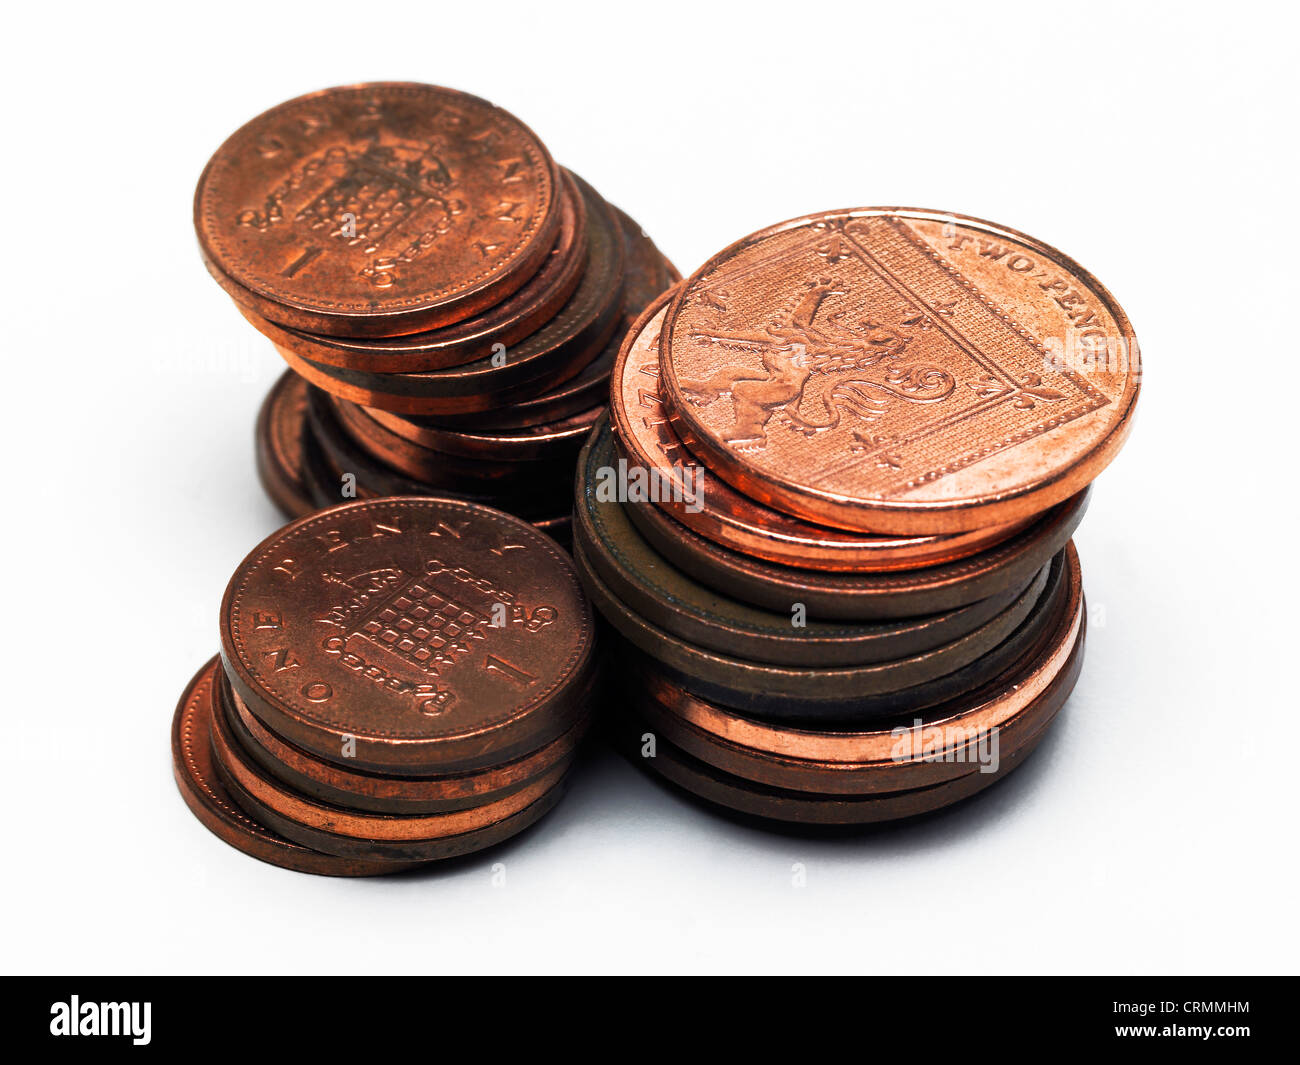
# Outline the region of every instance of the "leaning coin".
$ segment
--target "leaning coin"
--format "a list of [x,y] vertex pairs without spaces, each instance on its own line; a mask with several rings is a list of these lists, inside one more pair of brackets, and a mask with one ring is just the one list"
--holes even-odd
[[414,83],[373,83],[328,89],[288,101],[251,120],[223,142],[198,180],[193,220],[209,271],[236,301],[262,316],[296,329],[353,336],[382,336],[427,330],[464,319],[515,291],[534,274],[554,243],[560,216],[559,170],[538,138],[513,116],[479,98],[453,90]]

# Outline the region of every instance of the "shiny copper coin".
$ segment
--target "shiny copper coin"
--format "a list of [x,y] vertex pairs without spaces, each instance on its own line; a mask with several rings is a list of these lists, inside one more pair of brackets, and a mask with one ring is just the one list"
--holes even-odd
[[685,791],[712,804],[746,816],[792,824],[849,826],[876,824],[930,813],[971,797],[1007,776],[1026,760],[1048,732],[1054,715],[1021,740],[1016,748],[1000,752],[997,770],[985,774],[976,770],[934,784],[906,790],[864,795],[826,795],[776,788],[723,772],[685,752],[658,736],[652,757],[642,757],[646,736],[655,734],[650,726],[630,713],[617,726],[617,739],[630,758]]
[[286,371],[276,382],[261,406],[255,428],[256,468],[260,482],[273,503],[290,519],[302,517],[315,509],[305,478],[302,436],[307,403],[307,383],[290,371]]
[[[432,421],[443,427],[483,432],[494,432],[558,421],[580,411],[603,405],[609,400],[609,378],[621,340],[621,333],[616,331],[600,354],[577,375],[541,395],[517,397],[510,406],[475,415],[441,415]],[[624,290],[624,315],[630,322],[654,297],[681,279],[677,270],[658,250],[634,220],[615,208],[622,224],[628,254]]]
[[185,689],[174,715],[171,737],[174,775],[184,801],[201,823],[222,840],[242,852],[267,863],[294,871],[337,876],[370,876],[391,873],[416,866],[415,862],[371,861],[344,858],[312,850],[285,838],[247,815],[222,784],[213,761],[210,739],[212,692],[220,667],[216,656],[205,665]]
[[664,409],[660,392],[660,331],[675,290],[668,291],[651,304],[625,337],[612,373],[610,408],[618,442],[628,461],[657,476],[664,486],[653,501],[695,532],[730,549],[783,565],[823,571],[874,572],[913,568],[964,558],[1006,539],[1033,519],[959,534],[912,537],[890,537],[848,532],[812,524],[752,500],[708,472],[680,442]]
[[453,367],[491,357],[497,346],[507,347],[536,331],[559,311],[575,290],[586,264],[586,202],[567,173],[563,179],[559,236],[541,268],[524,285],[500,303],[471,318],[437,330],[396,337],[370,338],[331,337],[288,329],[251,313],[246,316],[269,339],[302,357],[321,364],[348,367],[371,372],[418,372]]
[[201,249],[211,273],[236,301],[256,314],[295,329],[353,336],[381,336],[426,330],[459,321],[502,300],[534,275],[554,243],[560,220],[559,170],[538,138],[513,116],[481,99],[449,89],[410,83],[377,83],[334,88],[299,97],[265,112],[234,133],[215,153],[199,179],[193,212]]
[[470,458],[520,462],[531,462],[562,457],[572,461],[606,407],[602,404],[576,413],[557,421],[492,432],[447,429],[436,425],[418,423],[384,411],[357,408],[385,428],[411,442],[440,453]]
[[575,375],[600,352],[620,320],[626,255],[620,231],[608,204],[577,178],[588,204],[588,255],[581,282],[562,310],[539,330],[503,352],[458,367],[422,373],[378,373],[321,364],[301,357],[279,344],[275,346],[290,366],[319,388],[360,405],[407,414],[437,414],[479,412],[505,405],[517,398],[537,395]]
[[598,576],[585,555],[580,539],[575,538],[572,555],[580,577],[596,609],[635,649],[657,661],[689,690],[728,706],[777,720],[857,721],[932,706],[995,675],[1037,635],[1060,578],[1060,566],[1045,568],[1011,604],[980,627],[939,647],[891,661],[854,666],[792,667],[754,662],[699,647],[652,624],[626,606]]
[[593,663],[593,621],[570,561],[555,543],[518,518],[477,505],[446,499],[388,498],[345,504],[300,520],[269,537],[241,563],[229,584],[221,607],[222,654],[233,690],[270,731],[326,761],[370,771],[426,776],[469,771],[519,758],[562,735],[583,712],[577,702]]
[[462,774],[426,778],[396,777],[364,772],[325,762],[281,739],[267,729],[223,682],[220,693],[230,730],[240,747],[268,774],[302,794],[322,802],[369,812],[396,814],[432,813],[478,806],[512,794],[571,756],[589,725],[589,717],[580,718],[566,733],[538,750],[504,765]]
[[977,692],[932,709],[922,716],[873,731],[829,732],[778,726],[752,719],[699,699],[650,669],[625,675],[627,693],[649,726],[682,750],[722,771],[773,787],[826,794],[871,794],[924,786],[965,775],[976,765],[992,765],[1004,750],[1012,750],[1060,710],[1077,680],[1083,661],[1085,614],[1076,579],[1069,603],[1060,612],[1058,622],[1031,655]]
[[713,470],[753,499],[812,521],[849,529],[910,535],[953,533],[1024,520],[1080,492],[1111,461],[1128,432],[1139,389],[1140,362],[1131,325],[1111,295],[1069,257],[1027,236],[974,218],[901,208],[861,209],[806,216],[754,233],[708,261],[682,286],[669,311],[661,342],[664,400],[680,438]]
[[[946,612],[1024,585],[1067,543],[1087,507],[1086,491],[1000,544],[969,558],[910,571],[856,574],[802,570],[771,563],[726,549],[692,532],[658,506],[629,505],[625,511],[654,550],[702,584],[735,599],[788,615],[796,604],[803,604],[810,618],[824,619],[873,620],[914,617]],[[579,461],[580,474],[590,485],[599,482],[601,469],[617,468],[618,457],[608,426],[598,426]]]
[[850,666],[895,660],[940,647],[973,632],[1004,612],[1024,589],[1015,588],[942,614],[872,623],[810,621],[788,610],[780,613],[746,604],[699,583],[655,552],[625,513],[636,504],[599,499],[599,487],[584,476],[579,483],[575,511],[575,528],[582,555],[616,599],[655,628],[702,649],[758,663],[801,667]]
[[[568,769],[569,759],[563,759],[509,794],[477,805],[436,813],[388,814],[363,811],[323,803],[292,789],[264,771],[239,744],[229,722],[214,700],[211,738],[215,763],[225,785],[242,800],[247,795],[256,800],[256,811],[271,810],[284,822],[352,839],[382,845],[361,853],[382,859],[388,852],[387,844],[405,848],[481,830],[520,812],[553,788]],[[400,856],[407,861],[424,856],[414,851],[406,851]],[[296,832],[291,828],[287,838],[295,838]]]

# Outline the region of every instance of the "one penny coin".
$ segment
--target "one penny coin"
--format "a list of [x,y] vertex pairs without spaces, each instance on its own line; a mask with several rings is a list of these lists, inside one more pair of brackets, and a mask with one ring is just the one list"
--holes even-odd
[[524,756],[561,736],[585,709],[578,703],[594,659],[593,619],[569,559],[553,541],[517,517],[463,501],[431,498],[386,498],[345,504],[295,522],[266,539],[240,565],[229,583],[221,608],[222,653],[233,691],[269,730],[326,761],[373,771],[422,776],[470,771]]
[[379,336],[415,332],[456,322],[498,302],[530,279],[554,244],[560,221],[559,170],[538,138],[513,116],[481,99],[453,90],[414,83],[376,83],[332,88],[287,101],[248,122],[217,150],[199,179],[193,210],[199,243],[210,272],[236,301],[258,315],[295,329],[355,336]]

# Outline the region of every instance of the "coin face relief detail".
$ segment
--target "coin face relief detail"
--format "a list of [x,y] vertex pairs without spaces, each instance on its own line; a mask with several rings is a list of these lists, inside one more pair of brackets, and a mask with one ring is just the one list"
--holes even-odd
[[593,635],[590,614],[565,556],[549,539],[519,521],[481,506],[433,499],[391,499],[353,504],[302,520],[270,538],[242,563],[228,588],[222,610],[223,653],[232,683],[254,711],[269,709],[283,733],[339,756],[334,742],[348,735],[377,744],[483,738],[549,703],[581,679],[590,657]]
[[[378,332],[402,332],[460,318],[492,301],[494,286],[518,287],[547,252],[558,223],[558,170],[539,140],[512,116],[473,96],[424,84],[378,84],[330,89],[289,101],[252,120],[223,143],[201,177],[195,199],[195,221],[204,255],[234,296],[287,324],[329,333],[335,320],[413,320]],[[505,279],[515,270],[521,273],[512,286]]]
[[1071,260],[1031,238],[978,220],[904,209],[863,209],[808,216],[761,231],[714,257],[685,283],[669,312],[661,346],[665,398],[681,437],[718,473],[755,498],[808,519],[851,529],[904,533],[949,532],[1023,518],[1075,493],[1104,467],[1124,439],[1139,386],[1140,366],[1131,326],[1109,293]]

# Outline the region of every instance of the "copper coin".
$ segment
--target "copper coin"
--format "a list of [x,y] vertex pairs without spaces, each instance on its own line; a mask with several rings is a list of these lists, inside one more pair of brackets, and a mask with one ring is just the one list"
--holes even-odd
[[1007,538],[1031,520],[958,534],[917,537],[889,537],[849,532],[811,524],[746,497],[719,478],[713,477],[680,442],[664,409],[660,392],[660,331],[675,289],[657,298],[626,335],[612,373],[610,408],[618,442],[629,462],[655,474],[665,489],[652,501],[696,533],[733,550],[782,565],[825,571],[870,572],[911,568],[964,558]]
[[368,812],[319,802],[288,787],[263,770],[239,744],[225,715],[214,705],[211,738],[215,763],[224,784],[242,802],[246,796],[255,800],[254,815],[270,810],[279,818],[278,823],[294,825],[284,834],[308,846],[315,845],[296,830],[298,826],[346,838],[354,845],[320,849],[346,857],[381,859],[393,854],[401,860],[418,860],[427,856],[418,849],[425,844],[435,844],[435,852],[426,857],[439,857],[437,845],[448,838],[475,832],[521,812],[553,788],[568,769],[570,758],[563,759],[511,794],[474,806],[436,813],[392,814]]
[[581,282],[561,311],[540,329],[504,352],[450,369],[420,373],[377,373],[326,365],[305,359],[277,344],[276,348],[289,365],[313,384],[337,396],[362,405],[407,414],[473,413],[503,406],[520,397],[534,396],[574,376],[600,352],[621,318],[625,252],[620,231],[608,205],[580,179],[576,178],[588,203],[588,255]]
[[416,841],[365,840],[332,832],[285,817],[234,782],[229,783],[230,790],[240,804],[276,830],[322,852],[356,860],[399,862],[425,862],[462,856],[489,848],[517,835],[537,822],[559,802],[567,786],[567,777],[561,777],[559,781],[529,806],[495,823],[457,835]]
[[796,611],[779,613],[747,604],[700,584],[655,552],[625,513],[638,504],[598,499],[598,487],[585,474],[579,478],[575,511],[576,538],[585,559],[619,602],[653,626],[689,644],[752,662],[802,667],[859,665],[894,660],[940,647],[976,630],[1006,610],[1024,589],[1012,588],[984,600],[937,615],[871,623],[809,621]]
[[[650,727],[680,749],[724,772],[773,787],[826,794],[868,794],[902,790],[954,779],[1014,748],[1054,715],[1072,691],[1082,666],[1085,624],[1082,596],[1076,588],[1059,621],[1030,657],[1017,663],[978,692],[931,709],[923,716],[874,731],[824,732],[771,725],[706,702],[648,670],[625,675],[627,695]],[[762,744],[761,748],[744,743],[741,738]]]
[[[440,415],[434,421],[445,428],[467,428],[474,431],[493,432],[558,421],[576,412],[605,404],[609,398],[609,378],[622,338],[617,329],[602,352],[577,375],[541,395],[517,398],[507,407],[476,415]],[[630,322],[658,294],[680,280],[677,270],[658,250],[636,222],[615,208],[622,222],[628,253],[624,290],[624,314]]]
[[329,508],[354,499],[373,500],[388,496],[437,496],[445,498],[461,498],[516,514],[566,547],[571,539],[571,512],[566,508],[550,513],[534,513],[541,504],[535,500],[512,499],[508,496],[470,497],[416,481],[384,467],[351,448],[344,457],[348,467],[346,471],[332,460],[319,443],[309,420],[302,437],[303,475],[315,509]]
[[366,408],[333,397],[312,387],[308,412],[317,404],[328,407],[331,424],[342,430],[353,444],[367,452],[371,457],[409,477],[432,484],[445,481],[449,487],[460,487],[471,493],[527,479],[528,474],[518,463],[485,457],[472,458],[442,453],[403,437],[368,415]]
[[577,703],[593,664],[594,636],[591,614],[569,559],[552,541],[518,518],[474,504],[445,499],[391,498],[345,504],[300,520],[270,536],[241,563],[228,585],[221,608],[222,653],[232,689],[269,730],[326,761],[372,771],[418,776],[463,772],[501,764],[536,750],[566,732],[584,709]]
[[979,627],[939,647],[890,661],[857,666],[821,667],[778,666],[748,660],[699,647],[649,623],[622,603],[595,573],[576,539],[573,548],[574,563],[595,607],[617,632],[642,656],[655,660],[688,690],[727,706],[769,719],[852,723],[936,705],[998,673],[1038,636],[1060,583],[1060,566],[1047,567],[1007,608]]
[[463,774],[426,778],[396,777],[358,771],[322,761],[271,733],[222,681],[220,695],[230,728],[240,747],[256,761],[261,770],[308,797],[327,803],[365,811],[395,814],[432,813],[477,806],[510,795],[572,755],[586,731],[590,717],[583,717],[559,738],[532,753],[501,766]]
[[[868,574],[855,574],[801,570],[759,560],[727,549],[694,533],[657,506],[628,506],[626,513],[654,550],[702,584],[733,598],[788,615],[797,603],[805,605],[808,617],[820,619],[877,620],[914,617],[946,612],[1024,585],[1067,543],[1087,507],[1086,491],[999,545],[966,559],[909,571]],[[618,457],[607,425],[597,427],[578,465],[588,484],[597,482],[601,468],[617,467]]]
[[266,397],[260,409],[255,428],[256,468],[260,482],[273,503],[290,519],[301,517],[316,509],[305,481],[302,436],[307,403],[307,383],[290,371],[286,371],[277,381]]
[[349,367],[372,372],[411,372],[443,369],[491,357],[496,345],[509,346],[534,332],[556,314],[576,289],[586,263],[586,203],[570,176],[563,175],[559,236],[542,266],[532,278],[502,302],[473,317],[440,329],[397,337],[367,338],[330,337],[288,329],[253,314],[247,317],[266,337],[301,356],[321,364]]
[[824,795],[776,788],[722,772],[657,736],[652,758],[640,754],[653,730],[629,712],[616,724],[616,738],[630,759],[641,764],[688,793],[720,807],[751,817],[799,825],[866,825],[904,819],[936,811],[970,797],[1001,780],[1023,763],[1045,736],[1054,718],[1050,718],[1011,750],[1001,752],[997,771],[987,773],[975,771],[927,786],[878,794],[854,795]]
[[340,423],[340,412],[322,391],[311,388],[308,397],[308,420],[315,439],[336,469],[352,473],[376,495],[450,495],[493,506],[530,518],[541,513],[553,513],[571,506],[570,470],[562,464],[543,465],[532,475],[511,464],[451,457],[443,459],[431,452],[416,456],[417,446],[397,438],[375,423],[363,443]]
[[242,852],[267,863],[300,872],[339,876],[366,876],[387,874],[416,866],[415,862],[369,861],[343,858],[316,851],[292,842],[248,816],[222,784],[214,764],[210,745],[212,692],[220,667],[216,656],[205,665],[185,689],[174,715],[171,737],[174,775],[184,801],[200,822],[223,841]]
[[664,401],[681,438],[712,470],[754,499],[812,521],[849,529],[910,535],[953,533],[1024,520],[1080,492],[1111,461],[1126,436],[1139,390],[1140,362],[1130,323],[1109,293],[1069,257],[1027,236],[974,218],[901,208],[861,209],[809,215],[752,234],[711,259],[684,284],[669,310],[661,344]]
[[281,104],[242,126],[217,150],[199,179],[193,217],[206,264],[230,295],[254,313],[295,329],[355,336],[380,336],[427,330],[461,320],[507,297],[534,274],[554,243],[560,220],[559,170],[538,138],[513,116],[479,98],[448,89],[412,83],[375,83],[322,90]]
[[409,419],[387,412],[357,407],[366,415],[395,434],[423,447],[445,454],[470,458],[520,462],[531,462],[561,457],[572,462],[605,408],[602,403],[556,421],[492,432],[478,432],[450,429],[430,424],[418,424]]

